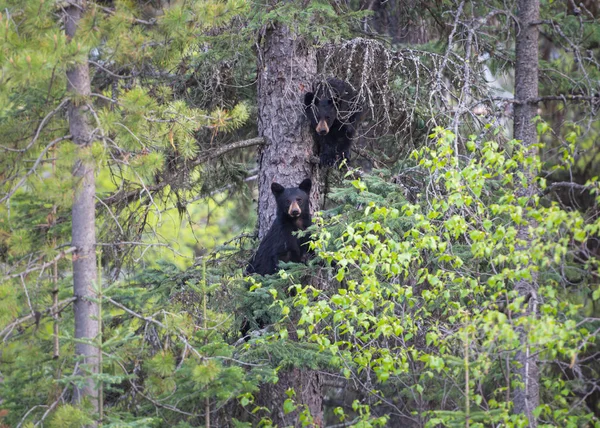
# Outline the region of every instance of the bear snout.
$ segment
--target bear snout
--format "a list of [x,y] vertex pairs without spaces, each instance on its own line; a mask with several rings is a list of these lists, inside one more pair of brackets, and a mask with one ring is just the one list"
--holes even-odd
[[296,217],[300,216],[301,212],[301,210],[297,202],[295,200],[290,206],[288,212],[288,214],[292,217]]
[[322,135],[327,135],[329,131],[329,127],[326,121],[327,120],[320,120],[317,125],[316,130],[317,134]]

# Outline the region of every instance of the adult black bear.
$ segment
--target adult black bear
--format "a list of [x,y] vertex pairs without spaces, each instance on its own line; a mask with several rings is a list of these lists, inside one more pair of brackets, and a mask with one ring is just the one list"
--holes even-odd
[[262,240],[256,253],[247,266],[246,270],[248,274],[255,273],[266,275],[276,273],[278,261],[291,262],[301,262],[308,249],[309,236],[297,237],[292,233],[308,228],[312,223],[309,207],[309,195],[312,184],[311,179],[304,179],[297,188],[285,188],[276,182],[272,183],[271,188],[277,203],[277,215],[269,231]]
[[362,114],[362,107],[359,103],[356,92],[348,83],[336,78],[330,78],[318,84],[315,91],[306,93],[304,100],[306,114],[310,120],[314,138],[319,147],[320,153],[320,165],[325,166],[331,166],[344,159],[350,161],[350,151],[351,143],[355,136],[358,123]]

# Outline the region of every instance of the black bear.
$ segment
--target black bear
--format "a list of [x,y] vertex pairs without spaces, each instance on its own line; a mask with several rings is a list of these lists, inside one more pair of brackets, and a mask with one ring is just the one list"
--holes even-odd
[[285,188],[276,182],[272,183],[271,188],[276,200],[277,206],[276,218],[267,234],[263,238],[256,253],[249,263],[246,269],[247,274],[256,273],[262,275],[272,274],[276,272],[279,261],[290,262],[301,262],[308,250],[309,236],[297,237],[292,233],[308,228],[312,223],[309,207],[309,195],[312,184],[311,179],[305,179],[296,188]]
[[356,127],[362,114],[362,108],[359,104],[356,92],[348,83],[336,78],[330,78],[318,84],[315,91],[306,93],[304,99],[305,111],[311,123],[315,140],[319,147],[320,153],[320,165],[325,166],[332,166],[343,159],[350,160],[350,149],[352,140],[355,136]]

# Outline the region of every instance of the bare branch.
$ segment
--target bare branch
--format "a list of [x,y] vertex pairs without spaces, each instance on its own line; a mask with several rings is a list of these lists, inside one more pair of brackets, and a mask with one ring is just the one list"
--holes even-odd
[[39,266],[34,267],[26,270],[22,272],[5,276],[5,279],[9,279],[28,275],[30,273],[38,270],[47,268],[57,261],[76,250],[76,247],[70,247],[64,251],[62,251],[56,256],[51,260]]
[[15,152],[25,152],[31,148],[35,143],[39,137],[40,134],[45,125],[51,117],[52,117],[64,107],[70,100],[69,98],[65,98],[58,106],[44,117],[40,123],[33,138],[29,144],[23,149],[12,149],[4,146],[0,146],[4,150]]
[[225,146],[220,147],[210,152],[206,153],[192,162],[192,166],[196,166],[209,161],[216,159],[224,154],[237,149],[266,144],[263,137],[256,137],[251,139],[239,141]]
[[34,164],[25,175],[13,189],[2,198],[0,200],[0,204],[7,200],[23,185],[26,180],[36,169],[42,159],[50,149],[60,142],[71,138],[71,134],[63,137],[58,138],[49,143],[42,151],[42,152],[37,159]]
[[[193,167],[197,166],[215,159],[229,152],[237,149],[265,144],[263,137],[257,137],[251,139],[239,141],[228,145],[217,148],[211,151],[205,151],[198,157],[191,162],[190,166]],[[130,191],[121,191],[108,197],[103,200],[101,205],[108,206],[124,202],[128,203],[132,202],[141,196],[144,192],[150,195],[153,192],[159,191],[171,183],[166,180],[157,184],[149,186],[144,186],[144,188]],[[99,207],[100,202],[96,205]]]
[[41,312],[34,312],[28,315],[18,319],[14,321],[5,327],[0,333],[0,338],[5,336],[17,326],[29,321],[47,314],[53,315],[57,314],[61,312],[71,303],[76,300],[75,296],[62,301],[58,303],[56,310],[54,305],[48,308]]
[[577,190],[581,192],[592,189],[594,186],[588,186],[572,182],[556,182],[549,185],[542,193],[543,196],[551,192],[561,188],[565,189],[573,190]]

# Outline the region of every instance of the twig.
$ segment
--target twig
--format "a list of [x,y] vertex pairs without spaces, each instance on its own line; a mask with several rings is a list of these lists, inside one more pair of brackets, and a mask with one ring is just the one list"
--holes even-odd
[[39,426],[45,419],[48,415],[51,412],[55,409],[58,404],[63,398],[68,388],[65,387],[60,395],[46,411],[42,416],[40,420],[36,422],[37,423],[33,426],[35,427]]
[[[168,331],[172,331],[164,324],[156,319],[139,314],[116,301],[109,297],[105,297],[108,302],[111,303],[124,311],[137,318],[156,325]],[[202,356],[189,342],[185,336],[176,331],[174,333],[182,343],[190,349],[197,357],[203,361],[207,358]],[[219,356],[212,357],[212,358],[234,362],[238,364],[256,367],[261,367],[266,364],[256,364],[244,362],[231,357]]]
[[65,98],[58,106],[44,117],[40,123],[33,138],[29,144],[23,149],[12,149],[4,146],[0,146],[4,150],[16,152],[25,152],[31,148],[35,143],[39,137],[40,134],[47,121],[59,111],[63,108],[66,103],[71,99]]
[[72,138],[68,135],[56,139],[51,142],[44,148],[32,167],[19,182],[16,186],[1,199],[0,200],[0,204],[7,200],[22,186],[25,181],[35,170],[43,158],[50,149],[55,145],[60,142]]
[[[176,407],[166,404],[161,403],[155,400],[142,392],[142,391],[134,381],[130,380],[129,382],[133,388],[136,392],[138,394],[150,402],[157,407],[163,408],[174,412],[188,416],[195,417],[200,417],[202,414],[196,414],[187,412],[180,409]],[[127,376],[130,376],[130,374],[125,367],[120,361],[116,360],[116,362]]]
[[34,316],[35,312],[32,306],[28,291],[23,276],[21,276],[20,279],[24,290],[28,305],[29,308],[32,316],[33,314]]
[[96,62],[88,59],[88,63],[102,70],[110,75],[110,76],[121,79],[131,79],[137,77],[134,75],[120,75],[113,72]]
[[578,190],[581,192],[592,189],[594,187],[571,182],[556,182],[549,185],[542,193],[543,196],[553,191],[558,188],[566,188],[572,190]]
[[525,104],[537,104],[541,102],[550,101],[581,101],[596,102],[600,103],[600,96],[574,95],[569,95],[562,94],[558,95],[544,96],[526,100],[520,100],[512,98],[500,97],[492,97],[488,100],[495,101],[499,101],[507,103],[520,105]]
[[49,406],[44,405],[36,405],[27,411],[20,421],[16,426],[16,428],[20,428],[25,420],[32,411],[39,407],[40,407],[44,408]]
[[[168,331],[168,327],[161,322],[153,318],[144,316],[139,314],[116,301],[109,297],[106,297],[107,301],[135,317],[150,323],[157,325],[162,328]],[[195,355],[202,360],[205,358],[190,344],[186,337],[176,331],[175,334],[186,346],[188,346]]]
[[54,262],[59,260],[65,256],[75,251],[78,248],[74,247],[70,247],[64,251],[62,251],[50,261],[43,264],[26,270],[22,272],[5,276],[5,279],[9,279],[17,277],[24,276],[32,272],[42,269],[44,269],[53,264]]
[[54,305],[46,309],[42,312],[35,312],[14,321],[5,327],[0,333],[0,337],[4,337],[17,326],[26,322],[33,319],[49,313],[53,315],[57,314],[61,312],[72,302],[76,300],[76,297],[72,297],[58,303],[56,311],[54,309]]
[[263,137],[256,137],[251,139],[239,141],[225,146],[220,147],[207,154],[198,158],[191,163],[192,166],[197,166],[205,162],[218,158],[224,154],[239,148],[251,147],[252,146],[265,144],[265,141]]

